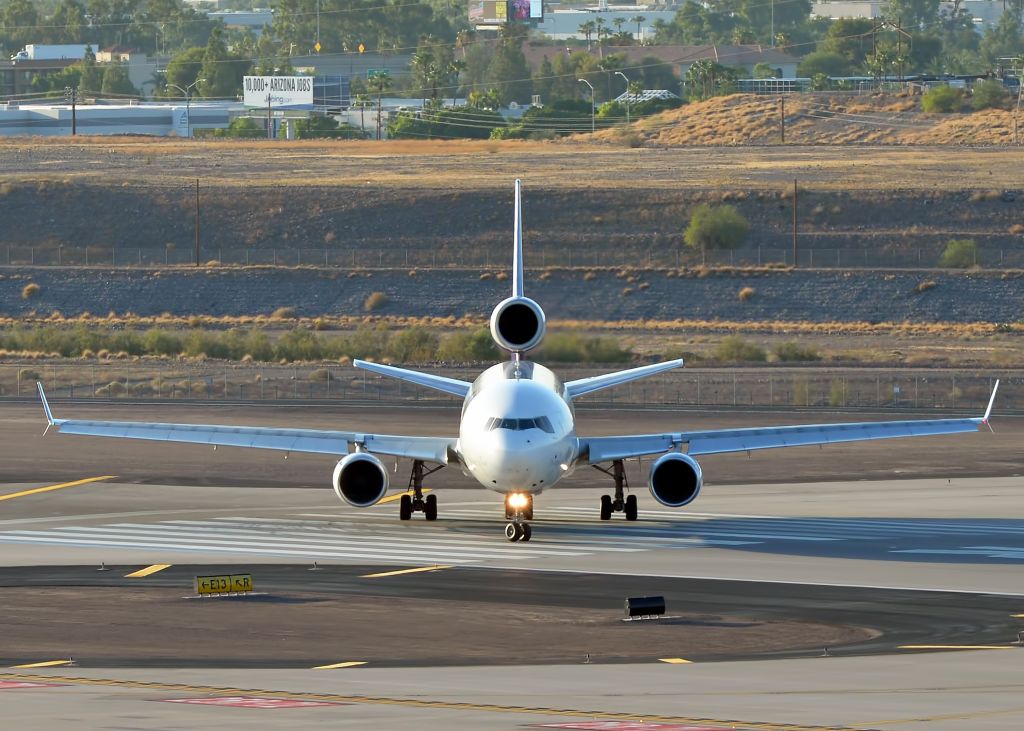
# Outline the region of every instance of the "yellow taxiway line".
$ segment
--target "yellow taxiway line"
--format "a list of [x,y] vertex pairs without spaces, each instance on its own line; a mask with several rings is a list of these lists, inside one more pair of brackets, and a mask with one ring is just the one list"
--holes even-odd
[[59,660],[43,661],[41,662],[24,664],[11,666],[15,668],[40,668],[62,666],[71,665],[73,661],[70,659],[61,659]]
[[155,564],[125,575],[125,578],[142,578],[153,574],[168,568],[172,565],[170,564]]
[[692,661],[687,660],[682,658],[660,658],[659,662],[670,664],[692,664]]
[[435,565],[433,566],[421,567],[406,569],[363,575],[359,578],[381,578],[393,576],[417,573],[439,571],[454,568],[450,565]]
[[368,663],[365,661],[349,661],[347,662],[343,662],[332,664],[312,667],[312,669],[324,670],[331,669],[339,669],[360,666]]
[[110,480],[116,477],[108,475],[95,477],[43,487],[35,488],[5,495],[0,495],[0,501],[36,494],[102,481]]
[[[384,504],[396,501],[401,499],[402,495],[411,494],[409,491],[403,491],[403,492],[394,494],[381,499],[375,504],[378,505]],[[421,492],[425,494],[432,491],[428,488],[424,488]]]

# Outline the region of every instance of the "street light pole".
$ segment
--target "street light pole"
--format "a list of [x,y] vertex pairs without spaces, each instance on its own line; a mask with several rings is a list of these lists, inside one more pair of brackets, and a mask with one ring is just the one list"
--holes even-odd
[[589,87],[591,92],[592,120],[592,132],[596,131],[596,117],[595,94],[593,85],[585,79],[579,77],[578,82],[584,83]]
[[630,117],[630,96],[629,87],[630,81],[626,75],[620,71],[615,71],[615,75],[621,76],[626,83],[626,93],[625,91],[626,108],[627,126],[629,126],[631,122]]
[[186,102],[186,111],[187,137],[191,139],[191,125],[190,108],[191,90],[200,83],[205,81],[205,79],[197,79],[193,83],[184,88],[172,83],[168,83],[167,85],[180,91],[185,98]]

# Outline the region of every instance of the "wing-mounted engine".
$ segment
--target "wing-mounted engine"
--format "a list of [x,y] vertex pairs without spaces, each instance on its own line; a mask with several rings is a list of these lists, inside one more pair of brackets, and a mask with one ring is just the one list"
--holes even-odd
[[357,452],[348,455],[338,462],[333,473],[332,482],[334,490],[340,499],[356,507],[370,507],[383,498],[387,491],[389,483],[387,471],[377,457],[365,452]]
[[701,469],[697,461],[688,455],[676,451],[664,455],[652,464],[649,477],[650,492],[659,503],[668,507],[681,507],[691,502],[698,496],[703,482]]
[[514,296],[504,300],[495,307],[490,318],[490,331],[493,339],[502,349],[515,353],[523,353],[537,347],[543,338],[546,325],[545,315],[539,304],[526,297]]

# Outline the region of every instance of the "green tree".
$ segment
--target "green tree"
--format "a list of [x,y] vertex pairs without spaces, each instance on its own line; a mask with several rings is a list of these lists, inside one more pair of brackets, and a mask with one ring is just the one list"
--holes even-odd
[[72,43],[81,41],[83,36],[83,29],[86,24],[85,9],[77,0],[61,0],[50,21],[53,26],[57,26],[57,41],[64,43]]
[[958,112],[962,108],[963,100],[962,90],[945,85],[941,85],[932,88],[922,96],[922,109],[929,113],[947,113]]
[[81,69],[80,88],[85,93],[97,93],[102,90],[103,78],[103,70],[97,65],[95,56],[91,47],[87,47],[83,61],[81,63]]
[[973,87],[971,103],[973,108],[977,110],[992,108],[1004,108],[1009,100],[1009,94],[1003,83],[997,79],[987,79],[976,82]]
[[229,52],[222,31],[217,28],[212,34],[203,54],[200,72],[201,81],[198,87],[202,96],[217,98],[234,98],[239,95],[243,78],[250,66],[249,61]]
[[886,15],[892,22],[900,22],[903,28],[907,30],[915,30],[934,26],[938,21],[940,0],[889,0]]
[[822,42],[818,46],[817,51],[837,54],[845,58],[850,66],[861,66],[872,49],[872,37],[875,27],[875,20],[868,18],[841,18],[831,23]]
[[8,0],[2,11],[0,29],[8,40],[8,47],[12,50],[18,50],[26,44],[32,42],[34,29],[39,24],[40,18],[36,4],[30,0]]
[[493,58],[487,70],[486,80],[500,91],[503,105],[514,101],[524,103],[529,101],[532,89],[532,79],[521,47],[526,37],[525,26],[510,22],[501,30],[501,37]]
[[138,96],[138,91],[130,82],[126,68],[119,64],[108,64],[104,70],[101,91],[104,95],[121,96]]
[[739,247],[745,239],[749,228],[747,221],[732,205],[726,205],[715,208],[707,204],[700,204],[693,212],[684,234],[684,241],[689,247],[703,251],[710,249],[733,249]]
[[821,74],[832,77],[850,76],[852,70],[851,61],[843,55],[835,52],[827,51],[817,51],[809,54],[802,59],[797,70],[797,75],[806,78]]
[[[169,84],[174,84],[184,89],[195,83],[200,76],[206,49],[201,47],[192,47],[172,57],[167,66],[166,79]],[[173,91],[173,95],[180,95],[179,91]]]

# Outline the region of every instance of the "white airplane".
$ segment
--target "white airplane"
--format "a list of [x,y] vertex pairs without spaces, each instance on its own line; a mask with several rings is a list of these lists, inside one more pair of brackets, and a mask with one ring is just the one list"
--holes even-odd
[[39,392],[49,425],[60,433],[338,455],[340,459],[333,472],[332,485],[339,498],[358,508],[371,507],[385,496],[389,486],[388,472],[377,455],[412,459],[410,483],[400,502],[400,520],[409,520],[414,512],[423,512],[428,522],[437,519],[436,495],[423,495],[423,478],[447,465],[456,465],[486,488],[505,495],[506,537],[511,541],[530,541],[535,496],[557,484],[581,465],[592,465],[614,480],[614,494],[600,497],[600,519],[609,520],[614,512],[623,512],[629,522],[638,519],[637,496],[624,494],[627,485],[623,462],[629,458],[660,455],[650,466],[648,484],[654,500],[668,507],[684,507],[697,497],[704,481],[696,456],[772,448],[976,431],[988,423],[998,385],[997,381],[983,417],[748,428],[592,437],[577,435],[573,402],[577,397],[679,367],[684,361],[675,360],[563,383],[552,371],[523,357],[540,344],[545,332],[545,316],[539,304],[524,295],[520,182],[515,182],[514,258],[511,296],[496,305],[489,320],[493,340],[510,355],[510,360],[488,368],[473,383],[356,359],[356,367],[454,395],[464,399],[458,437],[426,437],[285,428],[54,419],[40,383]]

